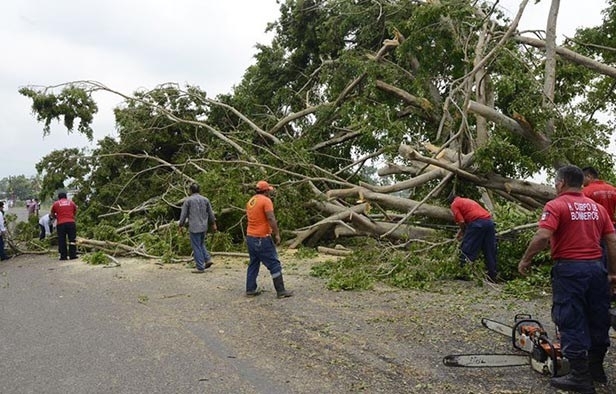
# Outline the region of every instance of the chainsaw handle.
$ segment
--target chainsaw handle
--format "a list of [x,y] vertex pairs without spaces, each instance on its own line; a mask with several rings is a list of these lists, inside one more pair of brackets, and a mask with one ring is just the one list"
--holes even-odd
[[[511,338],[513,347],[518,350],[522,350],[516,343],[519,334],[521,334],[519,327],[522,325],[533,325],[539,328],[542,332],[545,331],[542,324],[538,321],[534,319],[521,319],[516,322],[512,328],[512,333]],[[516,315],[516,319],[519,315]]]
[[523,320],[532,320],[532,316],[530,314],[520,313],[515,315],[514,320],[516,322]]

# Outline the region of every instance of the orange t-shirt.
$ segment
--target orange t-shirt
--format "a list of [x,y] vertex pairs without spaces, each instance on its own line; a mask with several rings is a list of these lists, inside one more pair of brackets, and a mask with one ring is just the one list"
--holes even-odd
[[272,230],[267,219],[266,212],[273,212],[274,210],[273,204],[270,198],[261,194],[256,194],[246,203],[246,210],[248,222],[247,233],[248,236],[259,237],[264,237],[271,234]]

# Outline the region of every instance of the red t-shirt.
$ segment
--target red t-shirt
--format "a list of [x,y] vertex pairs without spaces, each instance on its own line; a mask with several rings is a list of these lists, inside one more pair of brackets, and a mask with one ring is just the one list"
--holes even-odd
[[456,223],[470,223],[479,219],[491,219],[491,214],[478,203],[471,199],[459,197],[455,197],[451,205],[451,209]]
[[582,191],[585,196],[590,198],[605,207],[612,222],[616,223],[614,215],[616,208],[616,188],[610,184],[599,180],[595,180],[584,187]]
[[71,200],[70,200],[64,198],[57,201],[53,204],[51,208],[51,212],[57,220],[57,226],[64,223],[75,222],[75,216],[77,209],[77,205]]
[[273,212],[274,210],[273,204],[270,198],[261,194],[256,194],[250,199],[246,205],[246,210],[248,222],[247,231],[247,236],[260,237],[265,237],[271,234],[272,230],[267,219],[266,212]]
[[581,260],[597,260],[601,258],[602,252],[600,241],[603,236],[610,233],[614,233],[614,227],[604,207],[592,200],[586,197],[580,192],[565,192],[546,204],[539,222],[539,227],[553,231],[550,243],[552,259]]

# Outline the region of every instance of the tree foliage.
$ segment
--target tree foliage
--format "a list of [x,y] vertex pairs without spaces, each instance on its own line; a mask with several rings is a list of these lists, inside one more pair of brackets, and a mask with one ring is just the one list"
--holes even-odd
[[[75,119],[80,119],[79,131],[91,137],[90,121],[97,108],[90,94],[99,90],[121,95],[126,101],[115,110],[117,138],[104,137],[90,154],[74,150],[52,152],[38,164],[45,192],[70,183],[79,189],[77,199],[85,205],[79,219],[91,226],[103,225],[118,229],[130,223],[152,236],[169,237],[172,253],[182,249],[176,237],[158,231],[175,218],[189,182],[198,182],[218,212],[219,224],[235,243],[242,240],[244,232],[243,207],[256,181],[263,178],[278,186],[275,200],[282,229],[293,230],[299,243],[326,241],[350,228],[353,234],[370,233],[375,238],[411,248],[416,224],[409,219],[421,218],[420,226],[439,226],[449,218],[443,199],[454,188],[500,207],[512,205],[525,217],[553,196],[553,189],[522,181],[541,172],[551,173],[560,164],[594,165],[610,179],[613,157],[607,153],[612,125],[601,115],[613,112],[613,77],[583,63],[593,58],[611,64],[614,6],[611,1],[602,26],[580,30],[563,48],[579,52],[584,62],[559,57],[553,82],[546,71],[546,37],[540,36],[539,44],[517,34],[515,22],[507,19],[492,4],[458,0],[424,2],[344,0],[289,0],[281,2],[279,19],[267,27],[276,34],[270,45],[259,45],[255,61],[232,92],[211,99],[201,87],[167,84],[126,96],[92,80],[66,84],[62,90],[24,88],[19,91],[32,99],[35,114],[48,134],[50,121],[62,118],[70,131]],[[551,82],[556,88],[552,99],[543,87]]]

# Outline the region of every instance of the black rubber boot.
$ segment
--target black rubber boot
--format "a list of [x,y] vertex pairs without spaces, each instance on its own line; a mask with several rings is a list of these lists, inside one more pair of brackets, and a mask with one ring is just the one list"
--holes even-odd
[[273,278],[273,282],[275,289],[277,293],[277,298],[285,298],[293,296],[293,292],[285,289],[283,278],[281,273],[281,275],[275,278]]
[[261,290],[257,289],[255,290],[247,290],[245,294],[248,297],[253,297],[258,296],[262,293]]
[[595,394],[596,392],[593,384],[593,380],[589,371],[589,364],[588,359],[571,359],[569,361],[571,369],[570,373],[564,376],[551,378],[550,382],[551,386],[559,389],[571,391],[584,394]]
[[606,350],[604,349],[602,350],[594,350],[589,352],[588,359],[589,371],[591,375],[593,381],[598,383],[605,384],[607,383],[607,377],[603,365]]

